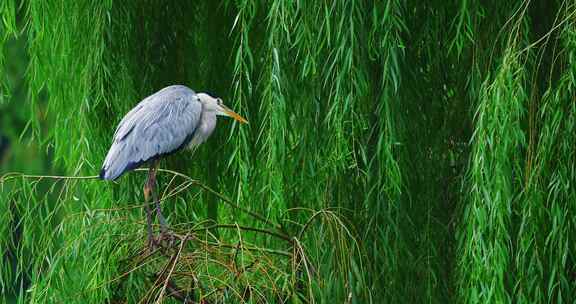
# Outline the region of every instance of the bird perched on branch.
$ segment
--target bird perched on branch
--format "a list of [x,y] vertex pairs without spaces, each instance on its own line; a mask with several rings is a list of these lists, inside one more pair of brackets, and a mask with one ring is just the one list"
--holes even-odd
[[173,85],[165,88],[145,98],[123,117],[115,132],[113,142],[104,161],[100,174],[100,178],[106,180],[115,180],[125,173],[147,163],[149,164],[148,178],[144,186],[144,194],[147,217],[148,240],[151,245],[155,242],[152,235],[152,215],[148,202],[151,194],[155,203],[157,216],[161,227],[161,237],[167,233],[166,223],[161,211],[155,190],[156,180],[156,174],[160,159],[176,152],[186,147],[192,149],[203,143],[212,133],[216,125],[217,116],[229,116],[243,123],[248,123],[245,119],[225,106],[220,98],[216,98],[204,93],[196,93],[188,87],[181,85]]

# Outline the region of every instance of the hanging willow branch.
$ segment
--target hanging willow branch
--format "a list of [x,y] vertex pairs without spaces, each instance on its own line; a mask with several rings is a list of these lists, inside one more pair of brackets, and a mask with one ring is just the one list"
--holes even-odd
[[[0,0],[0,131],[11,143],[7,161],[0,160],[0,171],[41,172],[37,175],[5,174],[0,181],[0,293],[27,303],[89,303],[175,300],[188,302],[403,303],[563,302],[576,298],[574,244],[570,237],[576,234],[575,183],[575,33],[576,1],[399,1],[336,0],[332,1],[78,1]],[[173,225],[174,244],[147,253],[142,237],[141,175],[129,174],[119,183],[101,183],[94,180],[117,123],[135,103],[158,89],[177,82],[222,97],[251,122],[245,129],[223,122],[209,141],[193,155],[180,152],[165,162],[168,169],[158,176],[164,189],[160,199]]]

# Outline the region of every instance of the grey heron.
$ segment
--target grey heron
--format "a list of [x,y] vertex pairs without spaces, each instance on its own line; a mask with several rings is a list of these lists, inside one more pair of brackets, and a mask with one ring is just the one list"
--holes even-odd
[[149,163],[148,177],[143,188],[147,217],[148,242],[153,245],[154,240],[152,234],[152,212],[148,203],[151,194],[155,203],[156,215],[161,227],[161,235],[165,235],[167,231],[166,224],[155,192],[156,176],[159,160],[184,148],[194,149],[205,141],[212,133],[216,125],[217,116],[229,116],[243,123],[248,123],[245,119],[225,106],[220,98],[216,98],[204,93],[196,93],[188,87],[181,85],[173,85],[165,88],[147,97],[140,102],[123,117],[116,129],[111,147],[108,152],[99,175],[102,180],[115,180],[123,174],[144,164]]

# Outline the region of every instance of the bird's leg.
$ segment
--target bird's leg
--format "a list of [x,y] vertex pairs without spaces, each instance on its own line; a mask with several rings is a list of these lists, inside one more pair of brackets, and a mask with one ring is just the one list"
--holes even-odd
[[153,235],[152,220],[152,212],[149,203],[149,198],[152,190],[150,181],[151,181],[151,176],[152,172],[150,171],[149,171],[147,180],[145,183],[143,191],[144,191],[145,206],[146,210],[147,228],[147,237],[148,245],[151,249],[155,247],[155,243]]
[[165,237],[168,236],[168,233],[166,221],[161,211],[161,206],[157,196],[157,194],[155,190],[156,180],[156,174],[159,163],[159,161],[155,160],[151,166],[151,170],[153,170],[153,181],[152,196],[155,203],[156,211],[158,219],[160,224],[161,232],[160,240],[161,240]]

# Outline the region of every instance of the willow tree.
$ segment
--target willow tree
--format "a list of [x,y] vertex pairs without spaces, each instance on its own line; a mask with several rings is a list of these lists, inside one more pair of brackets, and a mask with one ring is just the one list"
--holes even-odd
[[[298,302],[411,303],[415,302],[518,303],[570,302],[576,299],[575,267],[576,183],[576,1],[372,1],[350,0],[320,1],[75,1],[3,0],[0,4],[0,48],[13,39],[25,40],[27,97],[24,101],[30,121],[20,136],[48,151],[54,168],[41,176],[10,174],[3,176],[0,209],[0,287],[4,293],[18,294],[21,303],[184,302]],[[141,186],[146,175],[141,171],[125,176],[115,185],[95,179],[118,120],[139,100],[166,85],[182,83],[200,91],[212,91],[250,120],[248,128],[223,123],[207,144],[193,155],[182,153],[162,164],[160,179],[163,209],[178,240],[173,247],[153,252],[146,251]],[[2,82],[3,107],[19,102],[10,96],[10,82]],[[0,56],[0,70],[11,57]]]

